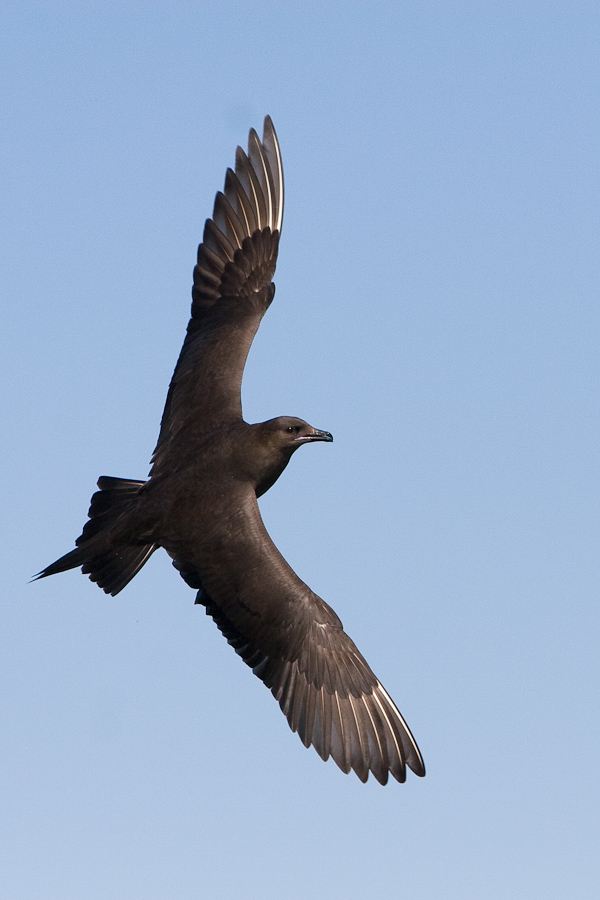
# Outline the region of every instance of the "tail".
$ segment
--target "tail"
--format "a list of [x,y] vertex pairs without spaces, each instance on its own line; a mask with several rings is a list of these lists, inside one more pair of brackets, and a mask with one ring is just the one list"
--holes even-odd
[[103,476],[97,482],[99,489],[92,497],[87,522],[80,537],[76,541],[77,547],[40,572],[35,578],[42,578],[81,566],[83,574],[89,574],[90,580],[97,583],[105,592],[114,596],[122,590],[142,567],[156,548],[156,544],[138,544],[114,545],[110,540],[110,533],[120,517],[131,505],[146,482]]

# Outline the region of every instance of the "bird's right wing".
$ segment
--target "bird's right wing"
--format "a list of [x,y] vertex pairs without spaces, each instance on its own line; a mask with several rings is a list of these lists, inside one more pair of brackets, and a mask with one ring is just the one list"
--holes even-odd
[[330,755],[345,773],[353,769],[361,780],[366,781],[370,770],[380,783],[386,784],[389,772],[399,781],[405,781],[407,764],[418,776],[426,774],[418,746],[400,712],[344,629],[336,613],[298,578],[273,544],[262,521],[256,500],[252,495],[230,515],[225,530],[215,529],[202,550],[203,565],[190,567],[174,560],[188,584],[200,589],[197,602],[202,603],[228,641],[276,697],[293,731],[297,731],[306,747],[312,744],[325,761]]
[[381,784],[387,784],[389,772],[400,782],[405,782],[407,765],[419,776],[425,775],[425,768],[417,745],[404,719],[390,697],[340,624],[320,620],[329,619],[333,610],[314,594],[313,601],[313,620],[307,628],[297,654],[272,657],[262,652],[258,643],[248,640],[233,626],[215,603],[205,595],[206,609],[230,644],[272,692],[287,719],[292,731],[297,732],[306,748],[313,745],[324,761],[331,756],[346,774],[352,769],[364,783],[370,771]]
[[158,442],[153,455],[153,475],[159,470],[172,471],[183,454],[193,445],[196,434],[219,422],[241,419],[241,383],[246,357],[259,324],[274,295],[273,279],[283,215],[283,171],[279,146],[271,118],[266,116],[262,142],[254,130],[250,131],[247,154],[238,146],[234,171],[228,168],[223,192],[217,192],[212,218],[207,219],[194,273],[192,310],[186,336],[170,386],[162,419]]

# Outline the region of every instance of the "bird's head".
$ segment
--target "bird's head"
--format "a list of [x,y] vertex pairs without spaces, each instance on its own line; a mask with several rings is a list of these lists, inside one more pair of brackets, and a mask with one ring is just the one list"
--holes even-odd
[[293,452],[303,444],[319,441],[329,442],[333,441],[333,436],[328,432],[316,429],[300,418],[281,416],[263,423],[259,426],[263,435],[264,441],[272,447],[285,451]]
[[254,437],[258,445],[257,449],[261,460],[259,468],[259,475],[256,488],[258,497],[265,492],[275,482],[286,466],[295,450],[304,444],[320,441],[327,442],[334,441],[331,433],[314,428],[305,421],[298,418],[281,416],[253,426]]

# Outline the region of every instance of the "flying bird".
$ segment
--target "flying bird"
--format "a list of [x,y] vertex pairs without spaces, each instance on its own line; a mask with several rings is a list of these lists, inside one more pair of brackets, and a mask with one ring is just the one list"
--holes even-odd
[[265,117],[262,142],[254,129],[250,130],[247,154],[238,146],[234,170],[228,168],[223,192],[217,192],[212,218],[207,219],[194,271],[191,316],[183,346],[172,378],[147,481],[101,476],[77,547],[39,573],[40,578],[78,567],[111,596],[120,593],[159,546],[166,550],[178,570],[234,650],[273,693],[289,723],[307,748],[312,744],[325,761],[330,755],[344,772],[352,770],[365,782],[370,772],[383,785],[390,774],[403,783],[408,765],[418,777],[426,774],[421,754],[400,712],[348,635],[336,613],[298,577],[271,541],[261,518],[257,501],[279,478],[295,451],[304,444],[333,441],[332,435],[298,418],[285,416],[250,425],[242,418],[241,385],[244,366],[252,340],[275,294],[273,280],[282,225],[284,188],[280,149],[271,118]]

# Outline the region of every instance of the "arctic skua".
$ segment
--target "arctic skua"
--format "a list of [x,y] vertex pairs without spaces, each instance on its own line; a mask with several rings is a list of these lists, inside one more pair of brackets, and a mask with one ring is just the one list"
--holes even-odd
[[108,594],[116,595],[129,583],[155,550],[162,546],[232,647],[274,695],[293,730],[326,761],[330,755],[344,772],[354,771],[363,782],[370,773],[383,785],[390,774],[403,783],[408,765],[417,776],[426,774],[419,749],[398,709],[348,635],[336,613],[295,574],[270,539],[260,516],[257,498],[273,486],[298,448],[307,443],[333,441],[331,434],[290,416],[250,425],[242,418],[241,381],[248,351],[263,316],[275,296],[274,275],[283,215],[283,173],[279,145],[270,117],[265,118],[262,142],[251,129],[247,154],[238,146],[234,170],[228,168],[223,192],[217,193],[212,218],[207,220],[194,271],[191,318],[169,390],[147,482],[102,476],[90,503],[89,518],[74,549],[39,573],[40,578],[78,567]]

